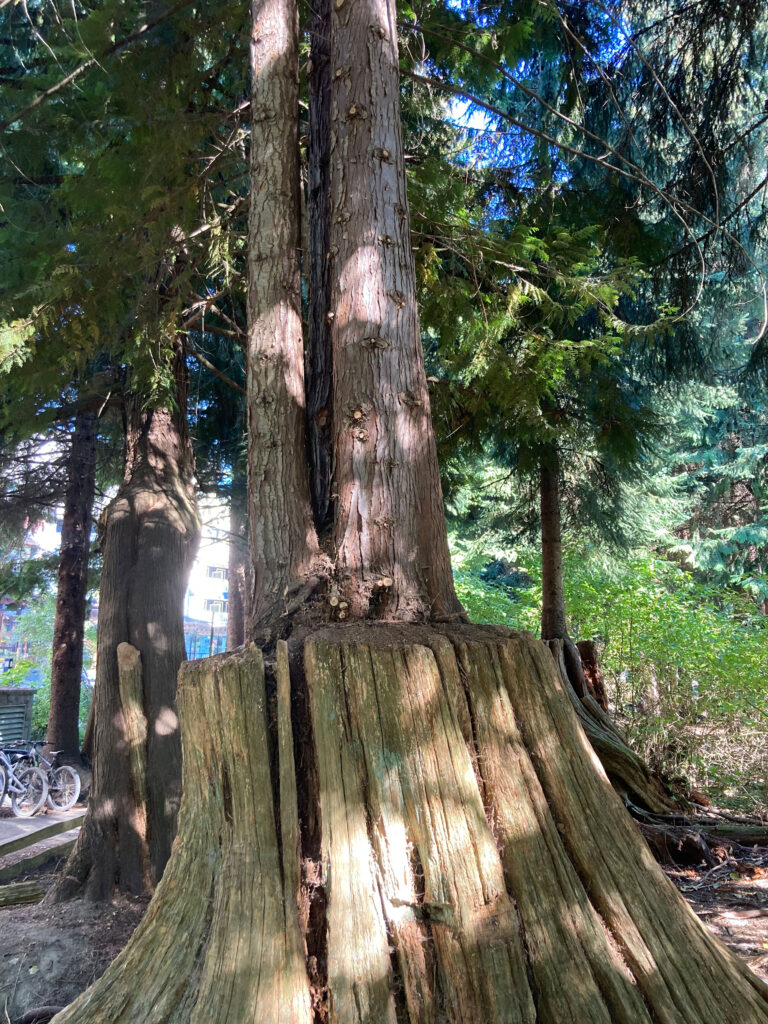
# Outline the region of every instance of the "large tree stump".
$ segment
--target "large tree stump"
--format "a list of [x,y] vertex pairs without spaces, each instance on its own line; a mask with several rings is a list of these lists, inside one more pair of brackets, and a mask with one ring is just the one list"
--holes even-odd
[[[284,646],[267,677],[256,648],[183,666],[178,697],[184,740],[184,795],[174,852],[148,911],[130,943],[100,980],[56,1018],[56,1023],[175,1024],[241,1021],[352,1024],[612,1024],[768,1024],[768,989],[706,932],[658,867],[613,789],[584,734],[548,649],[532,637],[492,628],[355,625],[314,631],[291,651],[294,750],[288,740],[288,656]],[[303,885],[296,873],[296,785],[301,829]]]

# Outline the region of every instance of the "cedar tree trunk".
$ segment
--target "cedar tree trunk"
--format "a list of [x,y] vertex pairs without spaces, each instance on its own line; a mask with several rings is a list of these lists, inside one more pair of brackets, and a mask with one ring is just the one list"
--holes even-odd
[[97,438],[96,433],[97,415],[93,410],[77,412],[71,441],[58,573],[58,584],[52,655],[50,709],[45,741],[53,749],[62,751],[71,758],[79,756],[79,713],[91,524],[95,484]]
[[[181,792],[181,749],[175,697],[177,672],[185,657],[182,603],[200,532],[194,494],[192,453],[187,432],[184,365],[180,358],[175,369],[181,386],[177,408],[142,409],[139,401],[132,402],[128,417],[126,475],[121,488],[101,517],[103,568],[100,595],[92,744],[93,778],[88,813],[75,848],[50,899],[66,898],[83,889],[91,898],[108,898],[115,887],[134,894],[151,888],[161,876],[173,841]],[[139,700],[134,697],[137,673],[140,678]]]
[[305,403],[299,255],[300,221],[298,145],[298,20],[295,2],[253,2],[253,24],[251,38],[251,191],[249,217],[248,347],[247,390],[249,446],[249,529],[254,578],[254,592],[251,616],[253,624],[265,622],[282,612],[288,584],[308,576],[319,553],[311,512],[306,462]]
[[331,297],[335,519],[334,550],[340,586],[353,617],[416,621],[461,617],[463,613],[454,592],[416,302],[415,266],[412,252],[400,120],[398,47],[395,4],[386,0],[334,0],[331,15]]

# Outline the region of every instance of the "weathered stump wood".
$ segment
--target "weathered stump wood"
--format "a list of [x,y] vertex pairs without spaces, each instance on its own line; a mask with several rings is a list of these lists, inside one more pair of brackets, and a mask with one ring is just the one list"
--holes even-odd
[[268,1021],[277,1024],[310,1024],[309,997],[295,903],[283,898],[281,865],[276,832],[268,744],[264,672],[261,653],[253,649],[182,665],[179,680],[179,707],[185,723],[183,796],[178,835],[168,867],[134,936],[103,977],[57,1017],[57,1023],[95,1021],[111,1024],[199,1024],[230,1024],[237,1021]]
[[[358,625],[317,630],[289,650],[281,644],[268,674],[256,648],[185,665],[180,673],[179,702],[184,741],[184,797],[173,855],[144,920],[125,950],[97,983],[55,1019],[57,1024],[188,1024],[248,1021],[308,1024],[768,1024],[768,989],[707,933],[662,873],[613,789],[587,739],[548,649],[531,636],[489,627]],[[322,920],[305,908],[310,881],[322,891]],[[311,827],[296,817],[309,800]],[[296,854],[302,842],[302,880]]]
[[629,747],[625,738],[595,699],[589,695],[581,699],[568,681],[568,672],[564,661],[563,642],[559,640],[552,640],[548,644],[566,690],[584,731],[589,739],[603,767],[618,789],[625,792],[634,802],[646,807],[654,813],[661,814],[675,810],[675,804],[659,780],[652,775],[643,759]]

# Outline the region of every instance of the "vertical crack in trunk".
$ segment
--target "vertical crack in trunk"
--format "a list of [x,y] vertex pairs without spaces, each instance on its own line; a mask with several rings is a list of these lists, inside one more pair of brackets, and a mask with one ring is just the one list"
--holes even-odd
[[328,968],[327,899],[322,859],[322,811],[320,800],[314,735],[304,661],[303,643],[295,639],[289,646],[294,750],[297,779],[297,803],[300,834],[301,888],[299,907],[300,923],[306,946],[306,961],[312,1004],[313,1024],[327,1024],[329,1018],[328,999]]
[[309,226],[308,283],[309,302],[308,319],[308,343],[305,357],[310,488],[315,526],[321,540],[326,539],[333,522],[332,481],[332,376],[330,296],[330,171],[331,132],[330,119],[331,65],[330,50],[330,0],[314,0],[311,41],[311,72],[307,79],[309,108],[308,173],[307,207]]

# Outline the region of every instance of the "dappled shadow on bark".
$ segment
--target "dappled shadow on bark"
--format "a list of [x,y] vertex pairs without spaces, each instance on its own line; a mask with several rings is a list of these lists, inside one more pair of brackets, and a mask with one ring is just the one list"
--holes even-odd
[[[47,898],[51,903],[83,892],[95,899],[109,898],[115,887],[130,893],[148,891],[161,875],[170,853],[181,796],[181,741],[175,705],[176,675],[185,655],[183,628],[183,597],[199,534],[192,476],[192,457],[183,417],[184,368],[180,368],[179,410],[144,409],[134,402],[128,431],[125,481],[104,512],[100,524],[100,541],[104,558],[100,596],[96,686],[94,692],[92,751],[94,770],[88,812],[75,849],[62,876]],[[142,707],[146,720],[145,779],[140,782],[132,774],[132,749],[120,695],[118,645],[128,643],[141,652]]]
[[[185,750],[184,799],[175,851],[143,924],[108,973],[56,1021],[150,1024],[245,1020],[431,1024],[435,1022],[562,1024],[570,1021],[681,1024],[768,1022],[766,991],[699,924],[657,867],[592,752],[545,646],[531,637],[488,627],[355,626],[325,628],[296,643],[293,706],[296,758],[280,736],[268,742],[269,717],[285,727],[287,699],[269,716],[261,654],[254,649],[186,665],[181,674],[180,703]],[[296,803],[289,785],[295,762],[303,817],[311,818],[313,886],[323,894],[310,914],[306,905],[307,864],[301,884],[286,855],[298,849]]]

